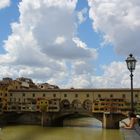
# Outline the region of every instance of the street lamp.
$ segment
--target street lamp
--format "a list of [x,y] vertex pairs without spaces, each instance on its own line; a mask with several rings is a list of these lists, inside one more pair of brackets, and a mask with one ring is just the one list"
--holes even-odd
[[136,62],[136,59],[132,56],[134,55],[130,54],[129,57],[127,57],[126,61],[128,70],[130,71],[131,87],[131,111],[134,112],[134,107],[133,94],[133,72],[135,69],[137,60]]

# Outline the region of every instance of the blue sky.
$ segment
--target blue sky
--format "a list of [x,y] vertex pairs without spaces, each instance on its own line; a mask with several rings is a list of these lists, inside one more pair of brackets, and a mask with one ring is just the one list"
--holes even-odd
[[[129,53],[133,53],[137,60],[139,59],[139,42],[140,18],[139,14],[140,8],[140,2],[137,0],[133,1],[129,0],[124,0],[121,6],[119,5],[120,1],[106,0],[106,2],[103,0],[62,0],[58,1],[54,0],[47,0],[43,1],[39,0],[16,0],[3,0],[3,2],[0,6],[0,20],[1,18],[0,27],[0,65],[1,70],[0,75],[1,79],[4,77],[11,77],[14,79],[22,76],[31,78],[36,82],[46,82],[57,85],[63,88],[68,88],[72,87],[79,88],[112,88],[129,87],[129,72],[126,67],[125,60]],[[139,87],[139,61],[135,73],[136,73],[134,86]]]
[[17,21],[18,21],[19,15],[18,6],[19,0],[14,0],[14,2],[12,2],[10,6],[7,7],[0,10],[0,20],[1,18],[0,27],[1,34],[0,39],[0,47],[1,45],[0,49],[0,53],[4,53],[4,50],[2,46],[3,46],[3,40],[6,40],[7,39],[9,34],[11,34],[11,30],[10,23]]

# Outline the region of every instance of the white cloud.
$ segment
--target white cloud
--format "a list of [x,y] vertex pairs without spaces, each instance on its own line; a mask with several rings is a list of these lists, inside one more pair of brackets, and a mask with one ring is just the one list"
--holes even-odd
[[[130,88],[130,75],[129,77],[130,73],[129,70],[128,70],[126,65],[125,62],[114,62],[116,61],[113,62],[108,65],[106,65],[102,66],[103,71],[103,75],[101,76],[94,76],[93,75],[92,80],[94,87],[100,88],[98,87],[106,88],[110,87],[111,88]],[[140,68],[140,63],[138,63],[136,67],[136,70],[134,72],[134,88],[139,88],[140,86],[140,78],[139,80],[140,74],[139,72]]]
[[9,0],[1,0],[0,3],[0,9],[6,8],[6,7],[10,6],[11,1]]
[[[91,58],[89,57],[94,58],[94,60],[97,58],[98,54],[97,50],[93,48],[88,48],[85,42],[81,41],[78,37],[74,37],[73,40],[77,47],[77,52],[81,53],[79,52],[81,52],[82,58],[85,56],[85,57],[89,58]],[[81,51],[83,50],[81,49],[86,50],[86,53],[85,54]]]
[[105,41],[105,42],[112,43],[116,50],[119,54],[125,54],[134,53],[134,54],[139,56],[140,52],[139,42],[140,30],[140,1],[138,0],[92,0],[88,0],[88,1],[90,8],[89,15],[90,17],[93,21],[93,26],[94,30],[99,32],[103,33]]
[[[6,50],[6,54],[0,55],[0,70],[1,68],[0,77],[10,76],[14,78],[22,76],[33,78],[36,82],[40,81],[49,82],[52,84],[55,84],[61,87],[89,88],[96,87],[94,88],[123,87],[130,87],[130,83],[129,72],[126,67],[126,64],[119,62],[113,62],[108,65],[102,66],[103,72],[102,76],[97,76],[95,72],[95,68],[94,64],[96,59],[98,58],[98,54],[97,50],[93,48],[89,48],[86,43],[81,40],[77,35],[76,13],[75,8],[78,0],[37,0],[23,0],[19,6],[20,15],[19,22],[11,24],[12,33],[5,42],[4,49]],[[136,27],[140,24],[136,20],[134,26],[130,19],[134,16],[127,18],[116,16],[118,11],[118,16],[121,12],[112,8],[116,7],[115,2],[118,2],[113,0],[108,9],[108,0],[104,1],[101,0],[99,1],[95,0],[95,3],[89,0],[90,8],[90,17],[94,20],[93,25],[96,30],[104,33],[104,37],[107,42],[113,43],[115,47],[123,53],[125,53],[129,50],[130,51],[132,46],[128,45],[121,47],[122,44],[126,44],[127,38],[129,36],[130,29],[136,31]],[[138,62],[134,77],[134,87],[139,87],[140,80],[139,79],[140,64]],[[110,18],[109,14],[113,11],[116,15]],[[122,3],[121,7],[125,6],[124,0]],[[124,38],[122,40],[120,35],[127,35],[122,37]],[[133,46],[138,50],[139,50],[137,46]],[[117,44],[122,41],[121,45]],[[136,3],[136,0],[131,1]],[[100,6],[100,1],[103,3]],[[135,42],[137,44],[137,38]],[[124,25],[124,21],[126,22]]]
[[[8,76],[16,77],[23,76],[32,78],[38,81],[45,81],[45,80],[58,85],[59,86],[64,85],[65,81],[70,82],[66,79],[72,79],[69,74],[73,72],[76,80],[76,73],[81,70],[77,70],[76,65],[72,62],[76,61],[77,63],[80,59],[84,62],[94,61],[97,57],[97,53],[96,49],[92,49],[87,46],[86,43],[82,42],[77,36],[76,13],[75,8],[78,0],[72,0],[74,1],[68,0],[37,0],[39,1],[34,0],[30,1],[31,0],[22,0],[19,5],[19,11],[20,13],[19,22],[11,23],[12,33],[5,42],[4,48],[7,54],[0,55],[0,63],[2,68],[3,66],[3,71],[0,75],[1,77]],[[72,67],[71,71],[68,67]],[[86,78],[86,74],[84,72],[85,76]]]
[[[125,62],[118,62],[114,61],[107,65],[102,66],[103,74],[99,76],[97,75],[93,64],[88,63],[90,62],[82,61],[77,61],[73,62],[73,65],[69,74],[71,77],[67,83],[68,84],[64,84],[63,87],[67,87],[82,88],[130,88],[130,73],[126,66]],[[140,63],[138,62],[136,66],[136,69],[133,74],[134,74],[134,78],[133,82],[134,84],[134,88],[139,88],[140,86],[140,72],[139,74],[140,68]]]
[[[10,57],[16,56],[16,60],[22,59],[26,51],[27,54],[25,59],[29,57],[33,57],[32,59],[38,56],[39,55],[46,55],[50,57],[69,58],[88,57],[87,55],[90,55],[90,50],[84,50],[84,48],[80,48],[76,46],[76,45],[73,41],[73,36],[74,38],[77,28],[76,30],[75,19],[75,14],[74,9],[76,5],[76,0],[71,1],[66,0],[62,0],[58,1],[54,0],[37,1],[33,0],[32,2],[28,0],[25,0],[20,3],[19,9],[20,11],[20,18],[19,23],[13,23],[12,25],[12,29],[13,33],[12,34],[8,39],[5,44],[5,48],[8,53],[7,57],[8,56],[12,56]],[[78,54],[76,50],[81,51],[82,55],[79,52]],[[29,54],[32,53],[32,55]]]
[[56,45],[60,45],[64,43],[66,39],[65,38],[64,36],[60,36],[56,38],[55,43]]
[[79,24],[83,23],[84,21],[85,23],[87,16],[86,18],[88,10],[87,8],[83,8],[80,12],[79,10],[77,14]]

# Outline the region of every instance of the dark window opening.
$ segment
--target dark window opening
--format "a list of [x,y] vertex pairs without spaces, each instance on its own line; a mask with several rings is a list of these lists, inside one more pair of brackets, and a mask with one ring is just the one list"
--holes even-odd
[[78,94],[75,94],[75,97],[78,97]]
[[125,98],[126,97],[124,93],[122,96],[122,98]]
[[111,94],[110,96],[112,99],[113,95],[113,94]]
[[101,98],[101,96],[102,95],[98,94],[98,98]]
[[85,95],[88,97],[89,97],[89,94]]

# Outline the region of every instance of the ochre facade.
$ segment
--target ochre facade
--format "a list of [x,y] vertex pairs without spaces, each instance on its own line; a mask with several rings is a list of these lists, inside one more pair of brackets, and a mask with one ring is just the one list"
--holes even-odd
[[[33,112],[42,111],[44,107],[44,112],[58,112],[64,110],[71,110],[69,109],[78,110],[82,109],[84,110],[92,112],[118,112],[129,111],[130,109],[131,98],[129,89],[52,89],[44,90],[34,89],[36,90],[28,89],[15,89],[13,90],[1,90],[1,92],[2,96],[0,97],[1,107],[1,112],[10,112],[14,111],[19,112],[26,111],[24,112],[31,111]],[[140,89],[134,89],[134,106],[136,110],[136,111],[140,111]]]

